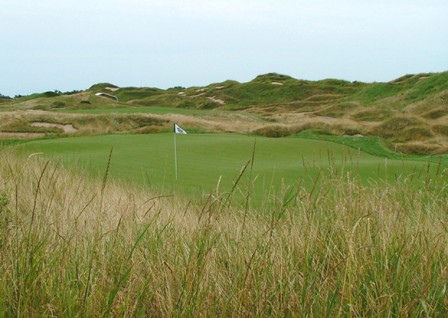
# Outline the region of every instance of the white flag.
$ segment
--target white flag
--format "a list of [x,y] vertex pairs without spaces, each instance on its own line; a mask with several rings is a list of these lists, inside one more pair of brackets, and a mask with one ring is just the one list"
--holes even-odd
[[174,132],[178,134],[186,134],[188,133],[176,124],[174,124]]

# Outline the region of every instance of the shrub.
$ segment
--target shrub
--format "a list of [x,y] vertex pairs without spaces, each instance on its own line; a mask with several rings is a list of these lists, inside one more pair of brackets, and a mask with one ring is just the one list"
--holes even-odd
[[45,97],[56,97],[60,95],[60,93],[56,91],[55,92],[49,91],[42,94]]

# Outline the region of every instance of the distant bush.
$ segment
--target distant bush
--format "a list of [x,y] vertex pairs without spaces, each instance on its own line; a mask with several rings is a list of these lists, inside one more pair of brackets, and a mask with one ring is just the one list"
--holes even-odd
[[68,95],[72,95],[77,94],[83,92],[80,90],[74,90],[70,91],[64,92],[61,94]]
[[45,97],[55,97],[60,96],[60,93],[57,91],[49,91],[42,94]]
[[185,90],[186,88],[182,86],[175,86],[173,87],[167,89],[169,90]]

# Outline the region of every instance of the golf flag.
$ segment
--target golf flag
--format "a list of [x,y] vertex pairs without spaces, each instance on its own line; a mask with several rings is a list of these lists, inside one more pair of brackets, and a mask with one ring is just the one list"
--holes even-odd
[[174,124],[174,132],[178,134],[186,134],[188,133],[176,124]]

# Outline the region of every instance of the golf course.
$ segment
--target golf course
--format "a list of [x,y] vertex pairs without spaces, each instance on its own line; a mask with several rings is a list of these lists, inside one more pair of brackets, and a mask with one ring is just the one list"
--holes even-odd
[[408,75],[387,83],[366,83],[335,80],[305,81],[274,73],[259,76],[247,84],[230,81],[199,87],[163,89],[123,87],[101,82],[84,91],[43,93],[0,100],[0,316],[11,317],[337,317],[443,317],[448,315],[448,221],[447,217],[448,187],[448,72],[443,73]]
[[[27,155],[34,154],[67,165],[75,166],[86,174],[99,178],[103,177],[107,169],[109,175],[114,179],[149,187],[153,191],[169,194],[200,196],[219,189],[224,192],[229,192],[243,170],[249,163],[250,167],[242,177],[240,187],[253,187],[254,197],[258,200],[285,187],[292,187],[301,183],[309,187],[320,173],[348,174],[361,180],[365,184],[371,185],[394,182],[398,179],[413,179],[417,186],[437,170],[443,169],[447,163],[437,162],[429,158],[411,159],[405,157],[392,159],[367,154],[361,150],[332,142],[294,137],[277,139],[236,134],[200,134],[174,135],[174,132],[148,135],[109,135],[54,139],[28,142],[18,148]],[[176,166],[175,155],[177,155],[177,180],[175,174]],[[363,137],[352,137],[357,140]]]

